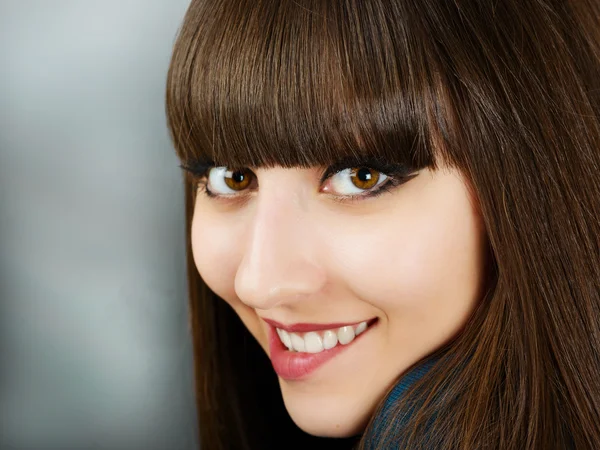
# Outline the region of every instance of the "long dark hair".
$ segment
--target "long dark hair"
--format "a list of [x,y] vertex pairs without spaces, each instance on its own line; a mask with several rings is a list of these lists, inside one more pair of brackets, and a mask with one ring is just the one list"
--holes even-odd
[[[345,155],[369,153],[391,161],[436,169],[441,161],[462,171],[477,199],[489,240],[490,257],[487,290],[461,334],[437,352],[440,361],[397,403],[391,424],[376,433],[373,419],[358,446],[375,442],[381,449],[398,443],[400,433],[406,448],[483,449],[593,449],[600,444],[600,5],[597,0],[329,0],[192,0],[175,44],[167,84],[167,116],[175,148],[184,166],[203,159],[231,167],[308,167],[328,165]],[[252,449],[285,448],[288,441],[306,447],[327,442],[327,448],[351,447],[353,440],[326,440],[309,436],[295,427],[285,411],[276,379],[267,357],[228,305],[205,286],[193,263],[189,239],[195,194],[193,178],[185,176],[191,330],[195,349],[198,412],[202,446],[206,449]],[[409,404],[419,404],[401,430],[398,425]],[[288,435],[282,444],[272,436]]]

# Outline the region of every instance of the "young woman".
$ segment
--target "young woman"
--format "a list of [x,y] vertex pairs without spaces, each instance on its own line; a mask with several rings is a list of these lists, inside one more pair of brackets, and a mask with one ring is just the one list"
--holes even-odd
[[168,76],[167,113],[174,144],[185,171],[191,327],[195,349],[199,421],[202,449],[341,448],[476,449],[594,449],[600,445],[600,8],[597,0],[294,0],[192,0],[177,39]]

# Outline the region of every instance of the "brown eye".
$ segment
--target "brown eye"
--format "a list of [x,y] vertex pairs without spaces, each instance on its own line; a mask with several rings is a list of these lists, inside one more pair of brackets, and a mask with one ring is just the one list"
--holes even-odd
[[377,170],[366,167],[358,167],[356,168],[350,168],[351,172],[349,173],[352,184],[358,188],[367,190],[370,189],[376,185],[379,179],[379,173]]
[[[321,179],[321,183],[327,183],[319,190],[344,200],[348,199],[353,200],[360,198],[374,197],[384,192],[389,192],[391,187],[399,185],[407,179],[406,168],[394,165],[386,166],[390,174],[368,165],[361,165],[362,162],[345,165],[339,164],[330,166]],[[230,169],[225,166],[213,166],[203,172],[205,180],[201,185],[202,191],[208,196],[214,198],[236,198],[242,191],[252,188],[253,182],[256,176],[249,168],[238,168]],[[343,170],[337,170],[341,166]]]
[[231,197],[246,189],[251,185],[254,175],[252,171],[244,168],[240,169],[229,169],[224,166],[217,166],[209,169],[205,176],[206,180],[203,184],[204,192],[211,197],[226,196]]
[[237,191],[245,189],[248,187],[251,181],[251,172],[246,169],[239,169],[232,171],[226,171],[223,178],[226,185],[231,189]]
[[360,195],[374,195],[386,182],[390,182],[388,175],[376,169],[366,166],[349,166],[327,178],[328,182],[324,187],[322,191],[334,194],[339,194],[340,197],[350,197]]

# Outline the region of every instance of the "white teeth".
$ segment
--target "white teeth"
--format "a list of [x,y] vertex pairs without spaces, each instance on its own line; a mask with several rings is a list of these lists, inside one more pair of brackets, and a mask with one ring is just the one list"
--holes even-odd
[[324,334],[323,341],[323,345],[324,349],[330,349],[336,346],[338,342],[337,334],[334,331],[330,330],[326,330]]
[[346,345],[350,343],[355,337],[355,333],[353,327],[349,326],[340,327],[337,333],[339,343]]
[[287,331],[278,329],[277,330],[281,340],[286,347],[290,350],[294,349],[293,348],[290,336]]
[[367,326],[367,322],[366,321],[362,321],[357,327],[355,331],[356,336],[357,336],[361,333],[366,330]]
[[282,343],[291,351],[313,353],[317,353],[334,348],[337,344],[346,345],[352,342],[356,337],[367,329],[367,322],[363,321],[356,326],[345,326],[335,330],[325,330],[322,334],[318,332],[309,332],[302,336],[296,333],[289,333],[283,329],[276,328],[277,333]]
[[305,350],[305,342],[303,338],[298,335],[294,333],[292,333],[288,336],[290,336],[291,342],[293,349],[300,352],[304,352]]
[[311,353],[318,353],[324,350],[323,342],[320,336],[315,332],[308,332],[304,337],[305,346],[306,352]]

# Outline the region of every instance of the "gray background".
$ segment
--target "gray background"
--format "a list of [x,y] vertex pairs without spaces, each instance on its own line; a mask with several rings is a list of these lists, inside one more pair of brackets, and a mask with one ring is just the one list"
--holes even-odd
[[184,259],[183,198],[178,165],[166,129],[164,113],[164,85],[172,45],[189,0],[96,0],[63,1],[0,0],[0,449],[193,449],[197,447],[190,340],[188,335]]

